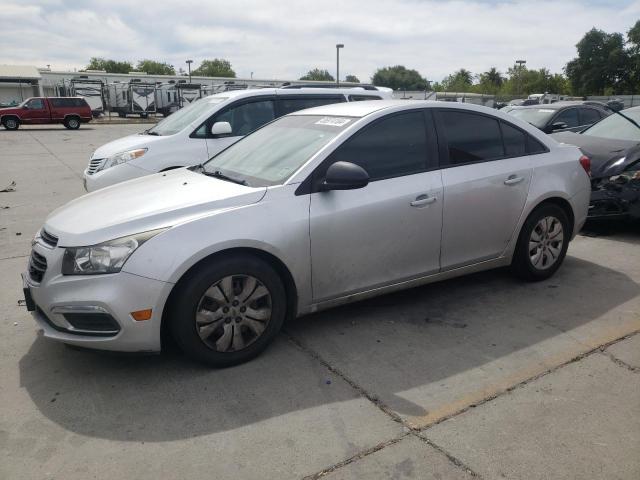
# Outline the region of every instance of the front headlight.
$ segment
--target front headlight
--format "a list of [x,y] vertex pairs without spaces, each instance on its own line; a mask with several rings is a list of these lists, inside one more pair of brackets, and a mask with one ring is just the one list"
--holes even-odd
[[145,242],[154,236],[167,229],[163,228],[116,239],[96,245],[84,247],[69,247],[65,249],[62,265],[62,275],[85,275],[115,273],[119,272],[127,260],[135,250]]
[[139,158],[147,152],[148,148],[141,148],[127,151],[119,153],[107,158],[102,166],[102,170],[124,163],[134,159]]

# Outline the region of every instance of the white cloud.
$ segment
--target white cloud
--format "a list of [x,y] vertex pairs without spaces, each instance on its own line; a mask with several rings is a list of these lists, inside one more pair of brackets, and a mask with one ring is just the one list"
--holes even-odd
[[230,60],[239,76],[247,76],[253,71],[256,78],[295,78],[315,67],[335,69],[335,43],[347,45],[341,52],[341,71],[367,80],[377,67],[400,64],[419,70],[426,78],[438,80],[462,66],[477,73],[494,66],[504,71],[518,58],[525,58],[531,68],[547,67],[557,73],[575,54],[575,45],[585,32],[594,26],[610,32],[624,32],[640,18],[640,0],[609,2],[568,0],[512,1],[461,0],[451,1],[420,0],[345,2],[336,5],[276,0],[268,2],[254,1],[214,2],[158,0],[150,4],[120,0],[72,2],[56,1],[4,0],[0,13],[0,37],[3,46],[0,63],[51,64],[55,68],[83,67],[92,55],[133,61],[143,58],[155,58],[183,68],[185,58],[193,58],[196,64],[204,58],[222,57]]

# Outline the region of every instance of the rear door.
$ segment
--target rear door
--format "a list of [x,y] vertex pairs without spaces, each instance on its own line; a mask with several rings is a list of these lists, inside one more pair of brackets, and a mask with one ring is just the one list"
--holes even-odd
[[491,116],[465,110],[441,109],[436,112],[444,197],[441,260],[441,267],[443,271],[499,257],[514,234],[516,225],[524,208],[532,175],[532,165],[527,151],[534,151],[527,146],[528,134],[513,125]]
[[310,207],[310,230],[313,297],[318,302],[423,276],[439,271],[440,237],[442,218],[442,189],[441,176],[436,163],[437,151],[434,131],[422,110],[387,115],[366,126],[340,146],[314,173],[314,185],[321,183],[329,166],[338,161],[347,161],[361,166],[370,174],[370,183],[364,188],[351,190],[321,191],[312,188]]

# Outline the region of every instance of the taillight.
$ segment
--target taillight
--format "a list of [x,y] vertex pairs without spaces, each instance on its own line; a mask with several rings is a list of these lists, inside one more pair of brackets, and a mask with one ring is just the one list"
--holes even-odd
[[579,159],[579,161],[581,165],[589,177],[590,175],[591,177],[591,162],[590,158],[585,155],[582,155]]

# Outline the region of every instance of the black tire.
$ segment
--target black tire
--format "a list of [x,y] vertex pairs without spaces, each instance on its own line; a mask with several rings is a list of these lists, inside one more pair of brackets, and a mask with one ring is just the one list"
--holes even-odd
[[140,116],[140,118],[144,119],[148,118],[148,113],[141,113]]
[[76,130],[80,128],[81,120],[77,117],[73,116],[71,117],[67,117],[64,121],[64,125],[67,129]]
[[117,114],[118,112],[118,117],[122,118],[126,118],[126,114],[124,112],[118,111]]
[[[564,261],[571,235],[571,227],[566,213],[562,208],[554,204],[543,204],[534,210],[529,216],[522,227],[511,264],[512,271],[520,278],[527,281],[540,281],[550,278],[558,269]],[[535,251],[529,241],[533,241],[532,235],[539,224],[544,218],[554,218],[562,225],[562,246],[557,245],[557,236],[545,239],[544,235],[539,235],[537,229],[536,236],[543,238],[537,248],[541,252],[548,252],[546,257],[542,256],[539,266],[534,265],[531,252]],[[548,266],[544,266],[544,258],[551,262]],[[552,254],[554,250],[560,252],[556,256]],[[545,249],[545,242],[549,248]]]
[[2,123],[5,129],[8,130],[16,130],[19,128],[20,124],[19,120],[17,118],[13,117],[7,117],[9,118],[4,118],[2,119]]
[[[281,279],[274,269],[267,263],[256,257],[248,255],[230,255],[223,258],[218,258],[204,263],[191,272],[177,286],[168,309],[168,320],[171,334],[180,348],[192,359],[214,367],[227,367],[245,362],[257,356],[272,342],[280,330],[286,315],[286,293]],[[196,326],[196,312],[208,289],[224,278],[232,275],[241,276],[246,275],[254,277],[269,291],[271,314],[264,331],[245,347],[238,350],[219,351],[208,345],[201,339]],[[222,335],[222,328],[241,328],[230,317],[222,320],[211,334],[213,338],[212,343],[216,341],[216,335]],[[233,348],[234,340],[229,349]]]

